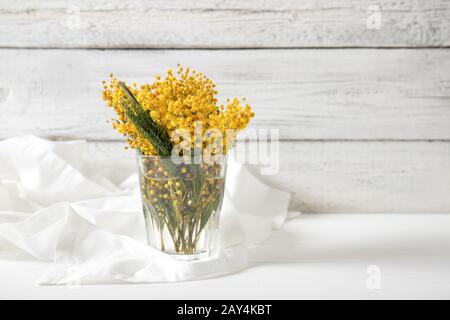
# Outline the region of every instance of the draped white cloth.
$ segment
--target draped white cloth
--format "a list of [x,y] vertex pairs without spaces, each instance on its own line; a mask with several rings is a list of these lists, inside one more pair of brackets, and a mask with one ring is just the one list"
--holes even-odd
[[144,221],[141,206],[136,169],[126,172],[127,179],[117,181],[117,171],[122,170],[113,166],[106,168],[99,163],[92,163],[86,156],[87,143],[83,141],[72,141],[58,142],[45,140],[32,136],[26,136],[0,141],[0,250],[22,250],[35,259],[51,262],[46,273],[38,280],[39,284],[51,285],[77,283],[94,283],[98,281],[157,282],[192,280],[220,275],[245,268],[248,263],[248,249],[269,237],[272,229],[281,227],[288,214],[289,193],[272,188],[261,182],[243,166],[234,162],[229,163],[225,197],[220,222],[220,248],[214,257],[196,261],[179,261],[146,245]]

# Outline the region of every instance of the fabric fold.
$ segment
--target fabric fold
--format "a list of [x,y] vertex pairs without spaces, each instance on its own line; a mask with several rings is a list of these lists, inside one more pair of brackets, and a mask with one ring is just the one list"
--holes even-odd
[[13,247],[27,253],[36,259],[51,262],[49,269],[39,280],[40,285],[53,285],[118,281],[136,282],[160,282],[193,280],[221,275],[245,268],[247,264],[249,247],[267,239],[274,228],[281,227],[288,215],[289,193],[269,187],[260,181],[242,165],[235,162],[229,163],[225,196],[220,221],[220,237],[218,253],[209,259],[194,261],[181,261],[147,246],[137,177],[132,168],[127,173],[128,178],[118,183],[114,181],[111,172],[87,161],[85,141],[54,142],[30,136],[0,141],[0,248]]

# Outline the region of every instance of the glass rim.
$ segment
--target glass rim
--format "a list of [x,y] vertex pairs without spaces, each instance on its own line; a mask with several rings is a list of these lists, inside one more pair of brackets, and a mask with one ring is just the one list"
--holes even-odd
[[[136,156],[142,158],[170,158],[175,157],[172,155],[167,156],[153,155],[147,155],[141,154],[139,150],[135,149]],[[225,153],[220,155],[212,155],[212,157],[217,157],[219,156],[225,158],[225,159],[228,158],[229,151]],[[233,141],[227,151],[231,150],[232,149],[236,146],[236,141]],[[183,158],[183,156],[174,156],[178,158]],[[204,156],[202,155],[196,155],[202,157]]]
[[211,155],[211,158],[202,156],[203,155],[197,156],[190,156],[192,157],[186,156],[175,156],[171,155],[169,156],[149,155],[139,154],[141,153],[136,152],[136,157],[142,159],[164,159],[162,160],[169,159],[171,160],[176,159],[180,160],[187,159],[201,159],[200,163],[207,162],[203,160],[205,159],[204,158],[214,159],[215,160],[221,160],[217,162],[220,162],[228,161],[228,154],[222,155]]
[[[184,156],[168,156],[150,155],[146,155],[138,154],[137,152],[136,156],[138,157],[147,158],[170,158],[174,157],[179,158],[184,158]],[[212,155],[212,157],[222,157],[224,158],[228,156],[226,155]],[[195,155],[194,157],[196,157]],[[203,157],[202,155],[201,157]]]
[[187,167],[195,165],[206,166],[218,166],[225,167],[229,164],[229,159],[225,156],[221,156],[217,158],[207,159],[199,158],[201,159],[195,158],[189,158],[177,157],[173,158],[172,156],[155,156],[141,155],[137,154],[136,160],[138,163],[139,167],[147,165],[151,163],[161,163],[162,165],[171,163],[173,166],[178,167],[184,166]]

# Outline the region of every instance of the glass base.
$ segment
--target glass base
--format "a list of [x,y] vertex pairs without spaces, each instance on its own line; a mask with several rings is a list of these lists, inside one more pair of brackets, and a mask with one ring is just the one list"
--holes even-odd
[[193,254],[186,254],[168,253],[168,254],[175,259],[182,261],[194,261],[208,258],[212,256],[213,254],[213,250],[206,250]]

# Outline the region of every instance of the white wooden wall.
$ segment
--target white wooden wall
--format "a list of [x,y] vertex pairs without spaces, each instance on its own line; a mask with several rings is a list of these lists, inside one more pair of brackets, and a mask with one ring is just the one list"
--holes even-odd
[[[30,133],[56,139],[82,138],[90,140],[91,156],[105,159],[122,157],[120,138],[104,121],[112,115],[100,99],[100,82],[111,71],[124,80],[144,81],[178,63],[197,68],[216,81],[221,96],[246,96],[257,113],[253,126],[257,128],[280,128],[281,173],[277,176],[264,178],[273,184],[295,192],[292,207],[308,212],[450,212],[450,0],[381,0],[377,1],[337,0],[273,0],[221,1],[217,0],[135,1],[102,0],[64,1],[0,0],[0,139]],[[367,22],[373,15],[374,6],[380,9],[380,29],[367,27]]]

